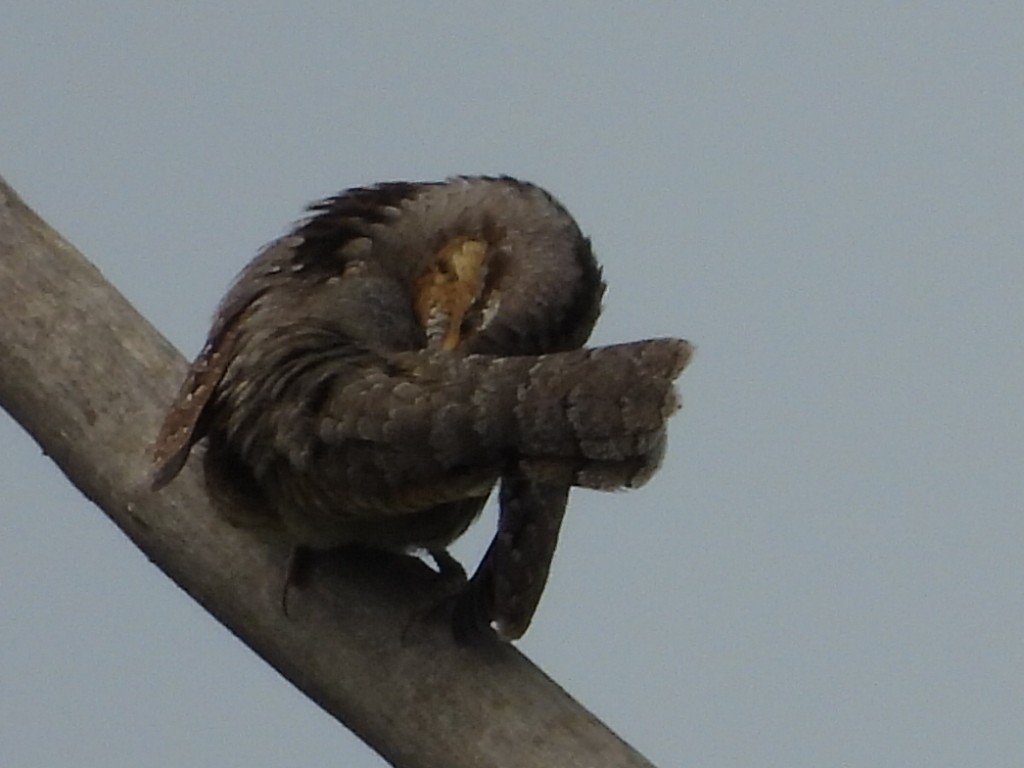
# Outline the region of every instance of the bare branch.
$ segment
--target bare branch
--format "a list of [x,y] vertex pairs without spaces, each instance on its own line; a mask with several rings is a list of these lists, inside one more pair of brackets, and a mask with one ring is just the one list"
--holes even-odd
[[98,505],[162,570],[283,675],[395,765],[405,768],[509,768],[519,766],[651,766],[646,760],[604,726],[511,646],[455,647],[443,622],[419,624],[412,643],[402,644],[403,629],[428,596],[432,573],[409,557],[325,558],[316,564],[308,587],[291,595],[289,618],[278,604],[287,545],[261,541],[254,533],[230,527],[213,509],[193,461],[171,486],[157,494],[148,492],[149,444],[186,368],[181,357],[76,250],[47,225],[0,178],[0,403],[18,420],[83,493]]

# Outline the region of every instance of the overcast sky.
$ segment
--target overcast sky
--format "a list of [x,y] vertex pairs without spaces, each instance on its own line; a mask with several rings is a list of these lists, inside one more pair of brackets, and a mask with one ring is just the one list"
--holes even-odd
[[[659,767],[1019,766],[1024,750],[1024,470],[1024,353],[1024,8],[1018,3],[626,3],[46,2],[6,3],[0,26],[0,173],[190,358],[201,346],[213,308],[233,276],[263,243],[282,233],[309,201],[353,185],[388,179],[434,179],[457,173],[509,173],[545,185],[566,204],[592,239],[610,285],[596,343],[678,334],[698,344],[662,471],[645,489],[622,495],[575,491],[547,594],[521,649]],[[8,768],[340,765],[367,768],[384,763],[206,615],[74,489],[10,419],[0,413],[0,765]],[[489,515],[457,549],[472,562],[494,529]]]

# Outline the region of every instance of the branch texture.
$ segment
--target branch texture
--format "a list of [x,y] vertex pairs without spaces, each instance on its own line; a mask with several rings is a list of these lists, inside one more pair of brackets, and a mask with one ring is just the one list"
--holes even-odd
[[284,676],[396,766],[404,768],[507,768],[544,766],[637,767],[651,764],[616,736],[511,646],[457,647],[444,621],[420,622],[407,634],[410,619],[428,603],[435,574],[412,558],[389,556],[320,558],[314,563],[307,588],[292,591],[286,617],[279,598],[288,545],[263,541],[254,532],[232,528],[208,497],[194,460],[165,491],[150,493],[151,442],[185,372],[185,361],[72,246],[46,224],[0,178],[0,402],[85,495],[98,505],[157,566]]

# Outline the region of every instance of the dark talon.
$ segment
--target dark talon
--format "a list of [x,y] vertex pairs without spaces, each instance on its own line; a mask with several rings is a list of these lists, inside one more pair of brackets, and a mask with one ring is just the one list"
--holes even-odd
[[467,574],[464,567],[445,549],[430,549],[428,552],[434,561],[440,576],[446,584],[450,582],[457,583],[461,586],[466,584],[468,580]]
[[309,582],[309,570],[313,555],[313,551],[306,547],[297,545],[292,548],[286,565],[285,576],[281,591],[280,602],[281,608],[285,616],[289,616],[288,599],[290,588],[294,586],[300,589]]

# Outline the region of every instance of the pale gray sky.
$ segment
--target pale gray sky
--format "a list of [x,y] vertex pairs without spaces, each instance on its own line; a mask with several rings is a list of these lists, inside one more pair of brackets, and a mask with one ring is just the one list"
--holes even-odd
[[[679,334],[699,344],[663,470],[648,487],[628,495],[575,492],[550,586],[522,650],[660,767],[1018,766],[1024,751],[1024,500],[1021,329],[1024,324],[1024,8],[1018,3],[588,3],[100,2],[72,3],[7,3],[0,26],[0,172],[190,357],[200,347],[214,306],[235,272],[318,196],[374,180],[502,171],[544,184],[563,200],[592,238],[610,286],[595,342]],[[66,481],[5,415],[0,418],[0,764],[5,768],[342,765],[363,768],[383,762],[273,672],[187,598]],[[475,558],[492,530],[489,517],[458,551]]]

